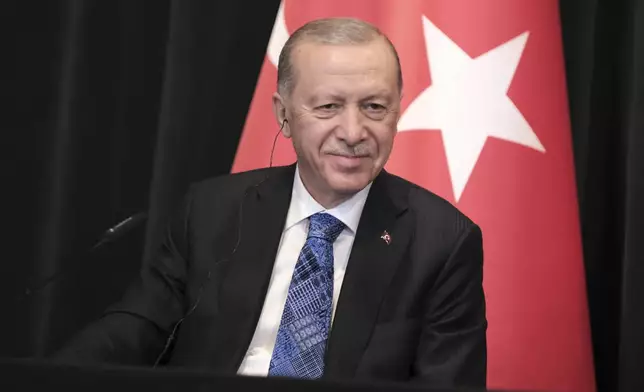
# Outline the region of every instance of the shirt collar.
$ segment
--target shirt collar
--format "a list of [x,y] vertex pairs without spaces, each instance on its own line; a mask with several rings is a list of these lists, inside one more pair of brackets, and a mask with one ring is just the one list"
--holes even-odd
[[344,223],[346,227],[355,234],[357,230],[358,224],[372,183],[370,182],[367,186],[347,200],[332,209],[327,210],[316,201],[310,194],[302,182],[299,171],[299,167],[297,164],[294,177],[291,202],[286,220],[285,231],[298,223],[316,213],[324,211],[335,217]]

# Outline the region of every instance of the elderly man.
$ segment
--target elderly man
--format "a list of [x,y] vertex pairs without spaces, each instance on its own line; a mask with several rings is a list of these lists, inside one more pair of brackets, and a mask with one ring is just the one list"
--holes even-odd
[[308,378],[415,381],[430,386],[486,386],[486,329],[485,300],[482,285],[482,235],[479,227],[447,202],[432,193],[383,170],[392,149],[401,104],[402,76],[396,49],[376,27],[355,19],[336,18],[309,22],[292,35],[280,54],[277,91],[272,98],[275,115],[284,136],[291,139],[298,158],[294,165],[250,171],[203,181],[190,187],[184,203],[168,229],[167,238],[154,261],[142,269],[141,275],[122,299],[57,355],[62,360],[142,364],[190,367],[227,374]]

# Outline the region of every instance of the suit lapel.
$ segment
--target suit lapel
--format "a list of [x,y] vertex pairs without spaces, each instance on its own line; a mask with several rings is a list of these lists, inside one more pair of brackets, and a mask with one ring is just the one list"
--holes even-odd
[[[241,240],[236,251],[229,261],[225,274],[222,278],[218,304],[219,309],[213,329],[214,350],[210,368],[218,372],[231,373],[236,372],[252,339],[263,305],[291,198],[292,184],[296,166],[292,165],[284,169],[271,171],[270,176],[257,186],[253,186],[248,190],[243,203],[241,223]],[[223,244],[224,248],[230,249],[232,244]]]
[[[373,183],[362,214],[348,263],[327,348],[325,371],[325,378],[347,378],[353,375],[369,340],[377,319],[379,308],[386,290],[399,262],[403,256],[411,235],[411,224],[403,225],[399,216],[407,209],[406,195],[400,193],[400,187],[396,188],[390,175],[383,171]],[[389,244],[381,237],[387,233],[391,236]]]

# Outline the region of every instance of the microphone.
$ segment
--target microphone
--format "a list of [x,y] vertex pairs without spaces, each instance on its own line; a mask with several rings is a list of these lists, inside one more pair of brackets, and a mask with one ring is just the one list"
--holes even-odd
[[147,219],[147,212],[140,212],[133,215],[120,222],[108,229],[104,232],[101,239],[92,247],[92,251],[97,249],[101,247],[107,243],[112,242],[121,237],[136,227],[141,223]]
[[[181,319],[175,323],[162,351],[157,357],[152,368],[156,368],[167,353],[176,337],[179,327],[184,321],[188,317],[196,310],[200,302],[206,284],[210,281],[211,276],[211,272],[209,269],[205,280],[200,286],[196,299],[189,309]],[[216,262],[216,264],[228,259],[234,255],[237,250],[242,238],[243,204],[250,189],[255,189],[258,187],[269,178],[268,172],[262,180],[251,186],[247,187],[241,199],[238,211],[238,221],[237,240],[229,256]],[[279,130],[274,138],[271,151],[269,163],[269,169],[272,168],[274,150],[279,136],[288,120],[284,119]]]
[[[139,212],[127,218],[106,230],[98,241],[89,249],[88,253],[92,253],[101,248],[106,244],[114,241],[123,236],[147,219],[147,213],[143,212]],[[84,265],[84,263],[79,263],[69,268],[64,269],[55,273],[37,284],[29,286],[25,290],[17,299],[19,301],[39,292],[47,287],[52,283],[60,279],[68,273],[71,272]]]

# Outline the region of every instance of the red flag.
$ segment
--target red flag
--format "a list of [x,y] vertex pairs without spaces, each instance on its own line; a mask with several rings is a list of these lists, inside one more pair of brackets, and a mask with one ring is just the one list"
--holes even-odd
[[[234,172],[268,166],[273,138],[279,130],[271,108],[271,95],[276,89],[276,59],[289,33],[312,19],[336,16],[357,17],[372,23],[386,33],[399,51],[405,86],[399,130],[387,170],[406,178],[446,198],[474,220],[483,229],[485,258],[484,281],[488,308],[488,387],[493,388],[518,388],[548,390],[591,391],[595,388],[570,133],[557,0],[531,0],[459,1],[453,0],[329,0],[321,1],[288,1],[280,8],[233,168]],[[288,164],[296,160],[289,140],[281,139],[276,147],[273,165]]]

